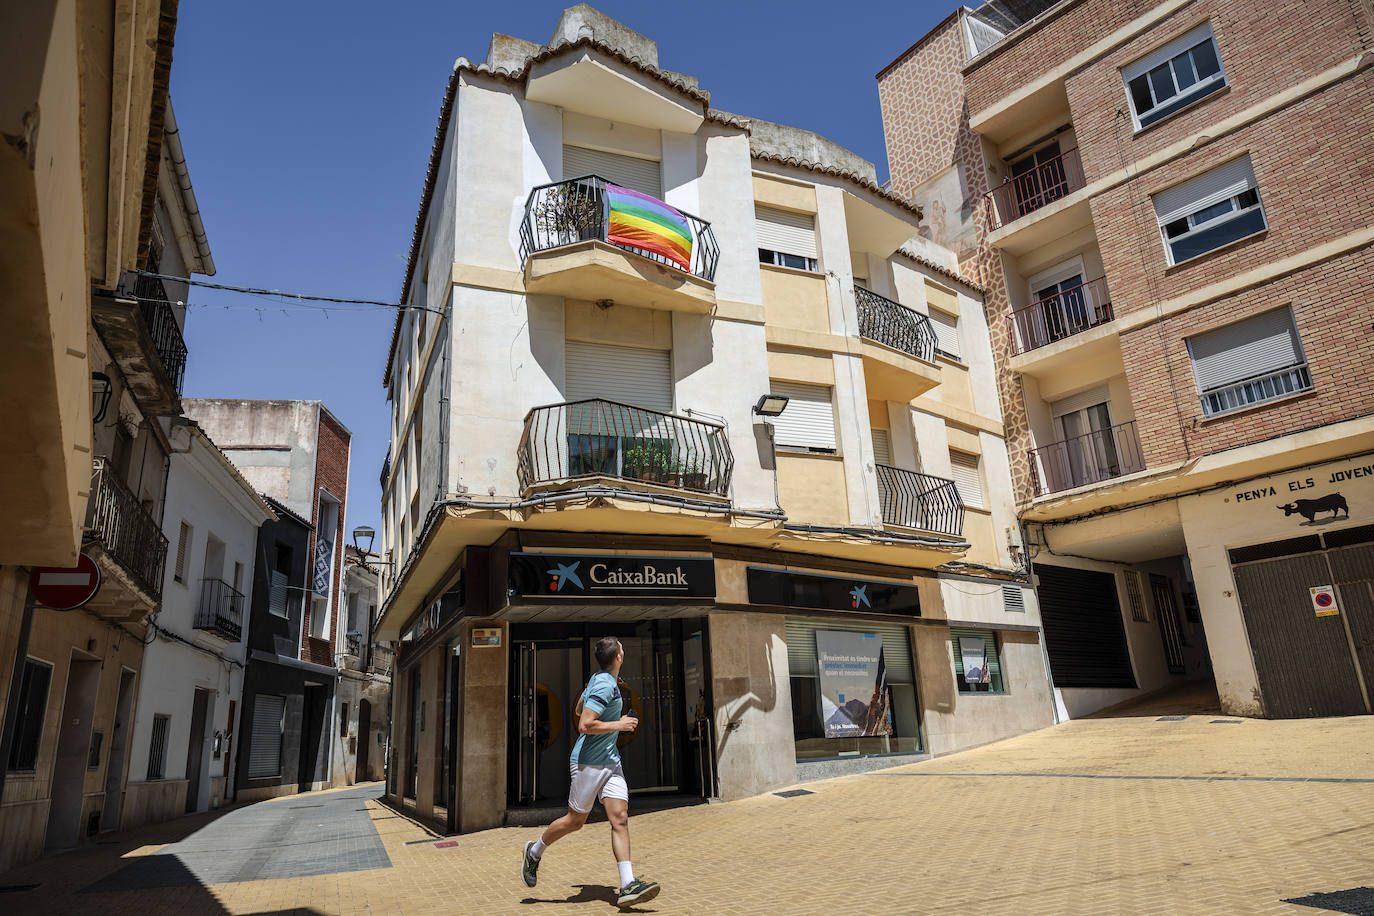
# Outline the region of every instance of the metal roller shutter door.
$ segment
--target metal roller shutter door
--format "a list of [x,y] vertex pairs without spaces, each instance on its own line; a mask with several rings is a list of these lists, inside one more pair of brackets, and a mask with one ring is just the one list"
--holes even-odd
[[565,145],[563,149],[563,175],[566,180],[587,175],[597,175],[613,183],[651,196],[662,200],[661,165],[659,161],[640,158],[575,146]]
[[773,419],[776,444],[835,451],[837,445],[831,387],[788,382],[772,381],[770,385],[771,393],[789,397],[789,402],[781,415]]
[[255,696],[251,730],[251,744],[248,774],[249,778],[256,778],[277,776],[281,775],[281,757],[284,703],[284,697],[260,694]]
[[1115,576],[1109,573],[1036,564],[1034,570],[1038,582],[1037,591],[1054,686],[1060,688],[1083,687],[1136,687],[1117,595]]
[[813,259],[818,257],[814,217],[809,214],[797,213],[756,204],[756,229],[760,248]]
[[819,630],[827,630],[879,634],[883,643],[883,658],[888,683],[914,684],[914,670],[911,654],[909,633],[907,627],[875,624],[862,621],[822,620],[788,617],[785,623],[790,676],[818,677],[818,669],[815,634]]
[[670,355],[668,351],[619,346],[568,340],[566,344],[566,395],[569,401],[600,398],[667,413],[673,411],[673,392]]

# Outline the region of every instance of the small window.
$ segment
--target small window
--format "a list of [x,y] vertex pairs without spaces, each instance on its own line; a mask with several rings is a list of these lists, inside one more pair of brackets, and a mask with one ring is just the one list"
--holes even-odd
[[349,732],[348,726],[349,722],[348,716],[349,712],[349,704],[345,702],[341,704],[340,717],[340,737],[347,737]]
[[1126,589],[1133,621],[1145,623],[1149,620],[1143,596],[1140,573],[1135,570],[1127,570],[1125,573]]
[[284,571],[272,570],[271,577],[269,599],[269,613],[284,618],[288,616],[288,576]]
[[1224,88],[1226,81],[1212,29],[1208,22],[1123,69],[1123,77],[1137,130],[1142,129]]
[[833,392],[831,387],[788,382],[773,381],[770,392],[790,398],[783,414],[773,419],[774,441],[777,446],[833,454],[837,449],[834,408],[832,401]]
[[936,349],[944,355],[957,360],[962,360],[962,350],[959,333],[958,322],[959,307],[957,294],[951,290],[926,280],[925,285],[925,292],[929,315],[936,338]]
[[1000,694],[1006,693],[996,631],[991,630],[950,628],[956,682],[960,693],[977,693]]
[[814,216],[756,204],[756,230],[759,246],[758,250],[760,263],[811,271],[817,270],[818,252]]
[[170,717],[162,714],[154,714],[149,752],[147,775],[147,779],[164,779]]
[[1178,264],[1264,230],[1267,226],[1250,159],[1242,157],[1155,195],[1153,201],[1169,264]]
[[9,771],[35,771],[41,738],[52,668],[45,663],[30,658],[25,660],[23,673],[18,696],[18,715],[7,765]]
[[963,506],[986,508],[981,477],[980,456],[978,455],[951,450],[950,454],[952,475]]
[[1204,415],[1216,416],[1311,389],[1313,385],[1290,308],[1280,308],[1187,339],[1187,345],[1192,360]]
[[192,535],[192,527],[183,520],[180,525],[174,571],[174,581],[184,584],[185,580],[187,563]]
[[887,429],[871,428],[871,436],[875,465],[894,467],[892,455],[890,434]]

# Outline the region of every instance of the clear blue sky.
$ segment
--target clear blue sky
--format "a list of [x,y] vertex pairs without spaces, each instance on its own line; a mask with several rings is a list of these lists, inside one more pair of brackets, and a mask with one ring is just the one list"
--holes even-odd
[[[395,302],[400,287],[442,95],[455,57],[484,60],[490,35],[497,31],[542,43],[548,40],[566,2],[473,3],[188,2],[180,4],[171,89],[190,171],[218,271],[216,279],[229,284]],[[696,75],[718,108],[814,130],[875,162],[881,182],[887,173],[875,74],[954,8],[953,2],[699,2],[685,5],[603,0],[592,5],[658,42],[661,66]],[[321,399],[354,433],[347,524],[380,526],[379,469],[387,447],[388,411],[381,382],[392,320],[389,312],[312,312],[216,291],[192,290],[187,325],[186,396]]]

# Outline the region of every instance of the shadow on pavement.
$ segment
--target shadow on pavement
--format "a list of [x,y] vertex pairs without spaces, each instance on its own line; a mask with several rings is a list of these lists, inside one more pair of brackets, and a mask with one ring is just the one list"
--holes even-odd
[[1162,716],[1222,715],[1219,699],[1214,681],[1209,679],[1189,682],[1178,686],[1164,689],[1078,718],[1097,719],[1128,718],[1150,718]]
[[[618,897],[618,891],[608,886],[600,885],[572,885],[577,889],[577,893],[567,898],[541,898],[527,897],[522,900],[521,904],[566,904],[595,902],[599,901],[614,905]],[[625,907],[618,911],[622,913],[653,913],[657,910],[629,907]]]

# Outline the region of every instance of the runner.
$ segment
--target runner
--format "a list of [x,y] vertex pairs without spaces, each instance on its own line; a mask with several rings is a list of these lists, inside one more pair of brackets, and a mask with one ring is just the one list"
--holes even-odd
[[623,647],[616,638],[606,637],[597,643],[593,654],[603,670],[592,677],[572,712],[578,723],[579,736],[571,753],[571,782],[568,813],[549,825],[538,840],[526,844],[521,877],[530,888],[535,886],[541,857],[549,845],[583,826],[596,800],[600,799],[611,826],[612,851],[617,861],[619,895],[616,905],[623,907],[652,900],[660,891],[659,884],[635,878],[631,865],[628,820],[629,795],[616,744],[618,733],[637,730],[639,720],[632,715],[621,716],[623,706],[618,678],[624,657]]

